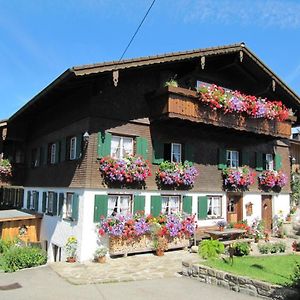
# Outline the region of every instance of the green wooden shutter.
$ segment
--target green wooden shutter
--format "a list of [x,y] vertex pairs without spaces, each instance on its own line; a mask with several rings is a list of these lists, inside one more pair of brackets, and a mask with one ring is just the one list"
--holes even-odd
[[194,162],[194,149],[193,145],[189,144],[185,144],[184,147],[184,159],[191,162]]
[[111,140],[112,136],[111,134],[106,132],[107,133],[98,132],[98,151],[98,156],[101,157],[109,156],[111,152]]
[[27,209],[30,209],[30,204],[31,192],[29,191],[27,191]]
[[198,219],[201,220],[205,219],[207,218],[208,202],[207,196],[199,196],[198,199]]
[[275,154],[275,159],[274,157],[275,163],[275,170],[277,170],[277,171],[281,169],[282,167],[282,159],[281,155],[277,154]]
[[66,138],[63,138],[60,142],[61,147],[60,148],[60,162],[62,162],[66,160]]
[[145,209],[145,196],[134,196],[134,207],[133,211],[134,213],[138,211],[143,211],[144,213]]
[[183,212],[188,214],[192,214],[192,196],[183,196]]
[[247,165],[245,166],[249,166],[250,162],[250,153],[247,151],[243,151],[242,154],[242,166]]
[[76,136],[76,159],[77,159],[81,158],[82,154],[82,134],[80,134]]
[[47,198],[47,192],[43,192],[42,201],[42,212],[46,212],[46,208]]
[[54,193],[53,198],[53,215],[57,215],[57,195],[58,197],[57,193]]
[[263,158],[263,153],[259,152],[256,152],[256,170],[258,171],[262,171],[264,169]]
[[55,154],[55,164],[59,162],[60,161],[59,157],[60,153],[60,142],[56,142],[55,144],[56,146],[56,148],[55,151],[56,149]]
[[34,203],[34,207],[35,211],[38,211],[39,209],[39,193],[37,190],[34,194],[35,196]]
[[94,206],[94,222],[100,222],[100,220],[101,216],[106,217],[107,217],[108,205],[108,195],[95,195]]
[[59,193],[59,208],[58,212],[59,216],[62,216],[63,215],[63,211],[64,197],[64,193]]
[[72,207],[72,220],[74,221],[78,221],[79,213],[79,195],[76,193],[75,192],[73,196]]
[[153,141],[153,156],[152,163],[155,164],[159,164],[163,162],[164,160],[164,144],[160,142],[156,141]]
[[151,212],[152,216],[156,217],[157,216],[161,213],[162,207],[162,197],[160,196],[151,196]]
[[218,169],[223,169],[227,167],[226,151],[227,150],[223,148],[219,148],[218,153]]
[[141,137],[137,137],[136,140],[136,153],[138,156],[142,156],[144,159],[148,159],[148,142],[146,138]]

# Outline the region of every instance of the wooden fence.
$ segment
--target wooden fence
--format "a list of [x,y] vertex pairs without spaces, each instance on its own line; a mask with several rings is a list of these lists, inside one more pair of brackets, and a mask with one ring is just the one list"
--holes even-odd
[[1,186],[0,189],[0,210],[11,209],[17,209],[22,208],[23,204],[24,189],[20,187],[8,186]]

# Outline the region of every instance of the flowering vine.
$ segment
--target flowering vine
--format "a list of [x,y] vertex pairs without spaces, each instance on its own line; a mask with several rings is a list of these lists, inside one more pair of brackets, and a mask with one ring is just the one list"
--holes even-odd
[[271,101],[267,99],[249,95],[244,94],[238,91],[227,90],[214,84],[210,85],[204,85],[199,86],[198,91],[200,95],[200,101],[201,101],[210,106],[213,110],[222,109],[226,113],[244,113],[249,116],[253,118],[265,118],[271,120],[275,119],[279,121],[283,121],[287,119],[289,115],[288,109],[283,105],[281,101]]
[[222,171],[222,173],[224,180],[224,184],[225,188],[235,190],[247,190],[251,184],[252,185],[254,182],[255,172],[254,172],[249,168],[246,165],[242,167],[234,169],[232,168],[227,168]]

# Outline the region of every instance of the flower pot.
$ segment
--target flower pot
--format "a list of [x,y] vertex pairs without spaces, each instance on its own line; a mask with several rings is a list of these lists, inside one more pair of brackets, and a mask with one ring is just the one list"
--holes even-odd
[[257,243],[259,242],[259,237],[254,236],[256,237],[254,237],[254,242]]
[[66,262],[71,263],[75,263],[76,261],[76,257],[67,257]]
[[159,256],[164,256],[164,250],[160,249],[156,249],[156,255]]
[[224,226],[219,226],[219,231],[224,231]]
[[102,264],[106,262],[106,256],[100,256],[102,257],[98,257],[97,260],[98,263],[102,263]]

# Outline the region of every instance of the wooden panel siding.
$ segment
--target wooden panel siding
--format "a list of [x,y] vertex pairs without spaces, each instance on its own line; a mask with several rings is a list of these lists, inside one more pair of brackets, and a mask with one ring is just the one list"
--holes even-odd
[[213,110],[208,106],[200,102],[198,94],[194,91],[189,90],[182,88],[172,87],[168,87],[158,91],[155,96],[150,98],[149,101],[152,118],[159,118],[163,117],[172,118],[179,118],[186,119],[191,121],[209,124],[216,126],[232,128],[239,131],[247,131],[259,134],[270,135],[276,137],[288,138],[291,134],[291,120],[280,122],[275,120],[259,119],[250,118],[240,114],[235,114],[229,113],[225,115],[223,111]]

